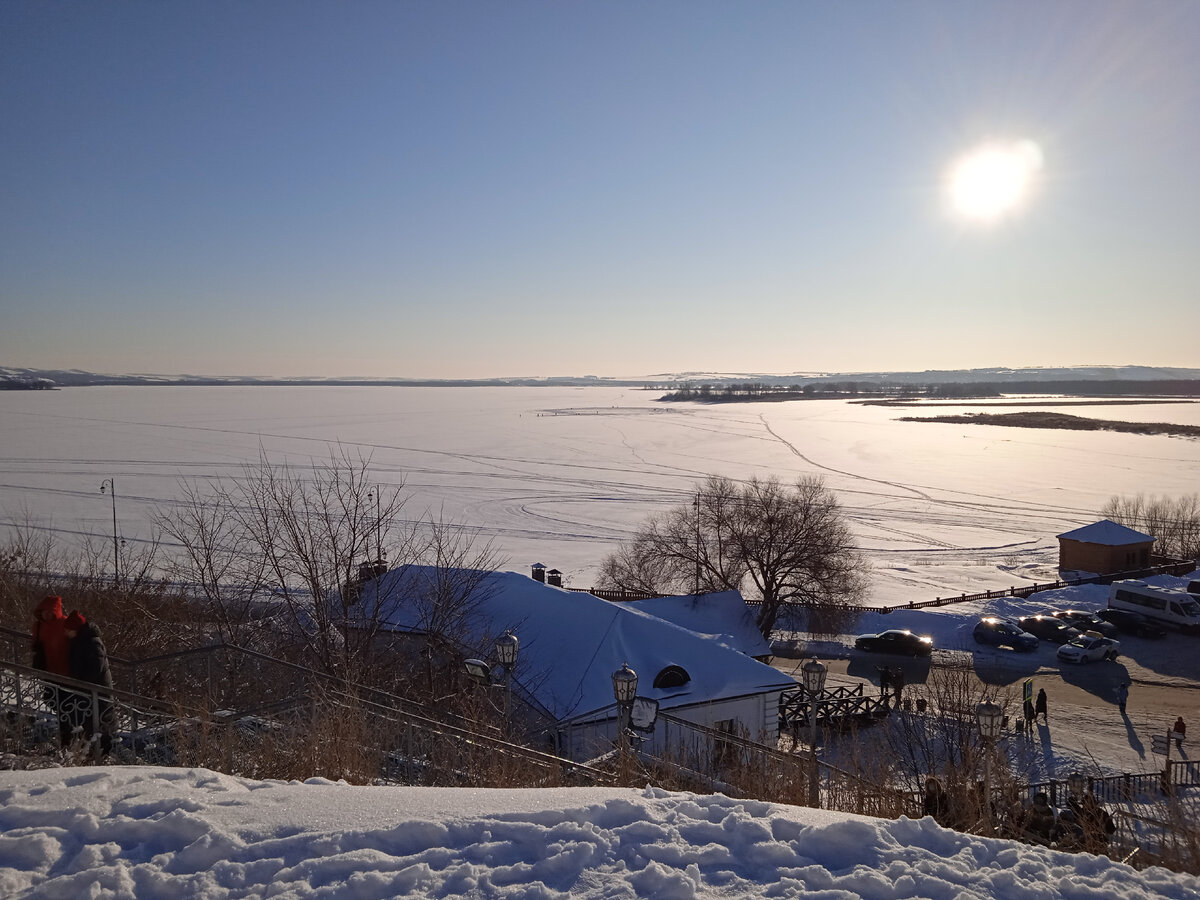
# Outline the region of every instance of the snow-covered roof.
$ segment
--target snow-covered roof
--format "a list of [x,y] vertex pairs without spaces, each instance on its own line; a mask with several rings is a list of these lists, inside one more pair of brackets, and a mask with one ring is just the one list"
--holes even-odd
[[[510,628],[521,642],[515,672],[518,682],[561,721],[607,708],[614,703],[611,675],[626,662],[639,674],[638,695],[657,700],[663,709],[795,687],[795,680],[709,636],[701,635],[623,603],[613,603],[583,592],[567,591],[512,572],[483,573],[475,593],[480,605],[464,625],[470,650],[482,657],[490,656],[493,637]],[[382,600],[381,620],[395,630],[423,630],[418,606],[411,601],[428,586],[436,569],[411,566],[391,571],[364,586],[363,610],[373,610],[377,591]],[[655,675],[672,664],[685,670],[691,679],[680,687],[654,688]]]
[[738,590],[694,595],[669,596],[629,602],[627,604],[649,614],[701,634],[711,636],[718,641],[747,655],[756,657],[770,655],[770,647],[757,627],[754,615]]
[[1136,543],[1152,542],[1156,539],[1151,535],[1146,534],[1107,519],[1058,535],[1058,539],[1065,539],[1108,546],[1119,546]]

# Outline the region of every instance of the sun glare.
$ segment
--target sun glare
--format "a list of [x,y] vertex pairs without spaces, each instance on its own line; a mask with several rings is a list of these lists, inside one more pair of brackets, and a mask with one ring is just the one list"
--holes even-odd
[[985,223],[994,222],[1023,208],[1029,197],[1043,162],[1042,151],[1033,141],[1023,140],[1006,143],[990,143],[976,148],[957,159],[949,169],[946,185],[950,205],[956,215],[967,220]]

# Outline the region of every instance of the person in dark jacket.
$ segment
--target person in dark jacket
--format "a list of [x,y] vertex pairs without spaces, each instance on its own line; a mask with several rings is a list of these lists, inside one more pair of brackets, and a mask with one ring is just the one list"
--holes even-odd
[[1083,848],[1088,852],[1099,854],[1103,852],[1116,828],[1113,819],[1091,791],[1087,790],[1081,795],[1068,797],[1068,807],[1073,814],[1077,829],[1077,836],[1082,840]]
[[928,776],[925,782],[925,792],[922,806],[924,815],[933,817],[938,824],[948,827],[950,819],[950,807],[949,798],[939,778],[935,776]]
[[1182,749],[1182,743],[1186,736],[1186,725],[1182,717],[1183,716],[1179,716],[1172,727],[1172,732],[1177,735],[1176,744],[1177,749]]
[[[85,619],[79,612],[74,611],[66,618],[65,631],[70,640],[69,647],[70,677],[109,689],[113,687],[107,652],[99,628]],[[93,695],[73,693],[70,712],[71,728],[81,728],[83,736],[90,742],[99,734],[100,751],[105,754],[110,752],[113,738],[114,720],[112,701],[101,694],[96,694],[97,706],[93,711],[92,703]]]
[[[61,596],[50,595],[43,598],[35,611],[35,619],[31,636],[32,666],[51,675],[70,676],[69,651],[69,640],[65,631],[66,619]],[[65,690],[51,683],[47,683],[43,694],[45,702],[58,720],[60,744],[64,746],[69,743],[72,725],[64,713]]]
[[1048,794],[1040,791],[1034,794],[1025,825],[1027,839],[1045,845],[1050,845],[1057,826],[1056,812],[1049,802]]
[[1048,699],[1045,689],[1039,689],[1036,699],[1035,706],[1035,719],[1040,716],[1047,725],[1048,723]]

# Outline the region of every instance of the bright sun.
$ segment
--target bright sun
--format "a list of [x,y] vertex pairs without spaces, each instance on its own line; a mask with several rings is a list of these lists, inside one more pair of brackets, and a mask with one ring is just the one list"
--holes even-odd
[[950,167],[946,181],[946,190],[953,211],[962,218],[983,223],[994,222],[1021,209],[1027,201],[1042,166],[1043,156],[1038,145],[1028,139],[1014,142],[993,142],[978,147],[960,157]]

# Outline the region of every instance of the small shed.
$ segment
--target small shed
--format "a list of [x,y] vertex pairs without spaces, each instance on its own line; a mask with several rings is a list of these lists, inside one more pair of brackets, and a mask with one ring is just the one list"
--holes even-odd
[[1150,565],[1154,537],[1107,519],[1058,535],[1060,549],[1059,570],[1084,571],[1099,574],[1108,574],[1145,568]]

